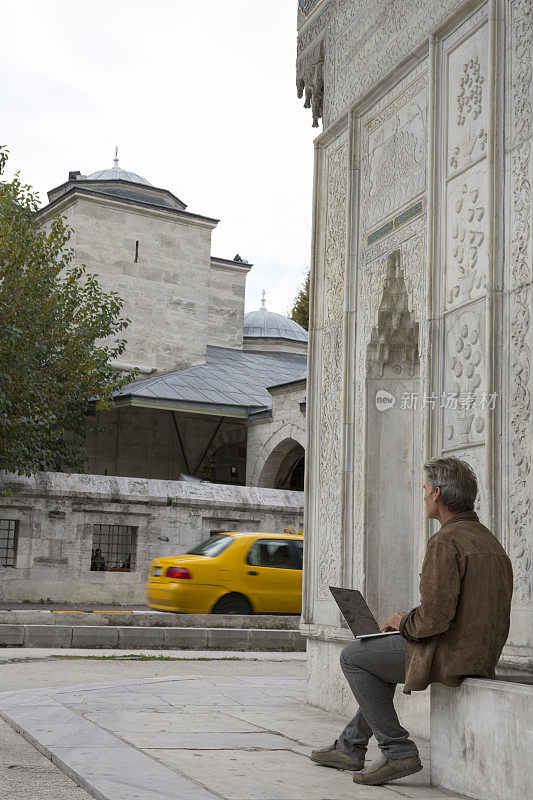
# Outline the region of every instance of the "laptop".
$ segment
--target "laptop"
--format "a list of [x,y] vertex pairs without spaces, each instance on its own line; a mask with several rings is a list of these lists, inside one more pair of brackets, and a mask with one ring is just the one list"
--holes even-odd
[[399,631],[381,632],[379,626],[362,595],[358,590],[355,590],[330,586],[329,588],[339,608],[349,627],[356,639],[362,639],[373,638],[381,636],[399,635]]

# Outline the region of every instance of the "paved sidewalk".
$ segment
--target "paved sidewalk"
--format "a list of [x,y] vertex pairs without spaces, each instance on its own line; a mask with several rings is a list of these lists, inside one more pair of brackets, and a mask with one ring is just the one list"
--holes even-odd
[[[428,786],[427,743],[418,741],[426,769],[418,774],[382,787],[360,787],[352,783],[351,774],[314,766],[307,757],[312,747],[335,739],[346,720],[305,705],[305,686],[302,678],[282,677],[207,676],[197,677],[182,675],[4,693],[0,695],[0,715],[93,796],[102,800],[302,800],[354,800],[394,800],[403,797],[438,800],[454,796]],[[373,745],[368,757],[375,758],[378,750]]]

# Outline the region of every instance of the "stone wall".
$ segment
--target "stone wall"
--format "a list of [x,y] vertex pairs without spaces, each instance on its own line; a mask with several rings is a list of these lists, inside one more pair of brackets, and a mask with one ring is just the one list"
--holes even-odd
[[207,344],[222,347],[242,349],[243,341],[244,309],[246,276],[252,266],[244,263],[239,264],[222,259],[212,257],[211,262],[209,292],[209,303]]
[[284,458],[296,444],[305,448],[305,409],[302,405],[306,394],[306,381],[279,386],[269,390],[272,397],[272,413],[250,418],[248,432],[247,461],[247,486],[272,486]]
[[[136,206],[108,198],[74,194],[38,215],[39,224],[46,225],[53,214],[61,213],[74,231],[71,244],[75,252],[76,262],[85,264],[90,272],[98,274],[99,283],[105,290],[117,292],[124,300],[123,314],[132,321],[125,334],[129,344],[121,358],[122,362],[160,371],[168,371],[204,362],[207,342],[209,297],[211,274],[210,262],[211,232],[217,222],[184,212]],[[138,259],[135,263],[136,243],[138,242]]]
[[[144,587],[151,558],[183,553],[215,531],[236,530],[280,532],[289,524],[301,529],[303,512],[301,493],[242,487],[62,473],[40,473],[31,478],[4,475],[0,479],[0,519],[18,520],[18,544],[15,568],[0,568],[0,598],[13,601],[49,599],[58,602],[144,603]],[[135,570],[129,572],[99,572],[90,570],[94,525],[126,525],[136,528],[137,549]]]
[[[323,693],[325,666],[345,626],[328,591],[329,584],[361,588],[380,617],[418,602],[418,577],[428,538],[439,527],[423,517],[421,464],[430,456],[451,453],[470,462],[478,476],[480,491],[475,510],[503,543],[512,560],[515,577],[511,630],[502,660],[515,667],[531,667],[532,596],[531,585],[531,480],[532,220],[532,6],[528,0],[477,2],[416,0],[412,3],[384,0],[327,0],[306,4],[308,15],[300,14],[298,53],[299,89],[305,92],[317,120],[323,111],[324,131],[315,141],[314,223],[309,357],[306,528],[309,532],[305,556],[303,630],[307,632],[310,662],[309,700],[326,708],[334,702]],[[391,584],[400,575],[393,598],[378,588]],[[338,710],[342,678],[336,669],[339,686],[331,689]]]

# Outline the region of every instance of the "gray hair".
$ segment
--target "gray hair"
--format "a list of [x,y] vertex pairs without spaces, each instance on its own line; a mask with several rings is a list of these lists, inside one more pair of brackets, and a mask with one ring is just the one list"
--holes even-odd
[[433,488],[440,487],[442,502],[452,512],[459,513],[473,509],[478,491],[478,485],[476,476],[471,466],[466,462],[452,456],[440,458],[432,458],[424,464],[424,469]]

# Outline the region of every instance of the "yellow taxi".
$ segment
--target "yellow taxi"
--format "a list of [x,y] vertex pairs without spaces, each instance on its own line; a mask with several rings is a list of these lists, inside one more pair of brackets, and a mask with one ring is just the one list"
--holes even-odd
[[214,535],[183,555],[154,559],[151,563],[146,589],[147,602],[150,607],[159,610],[200,614],[213,613],[219,614],[280,613],[301,613],[303,537],[299,535],[270,533],[229,532]]

